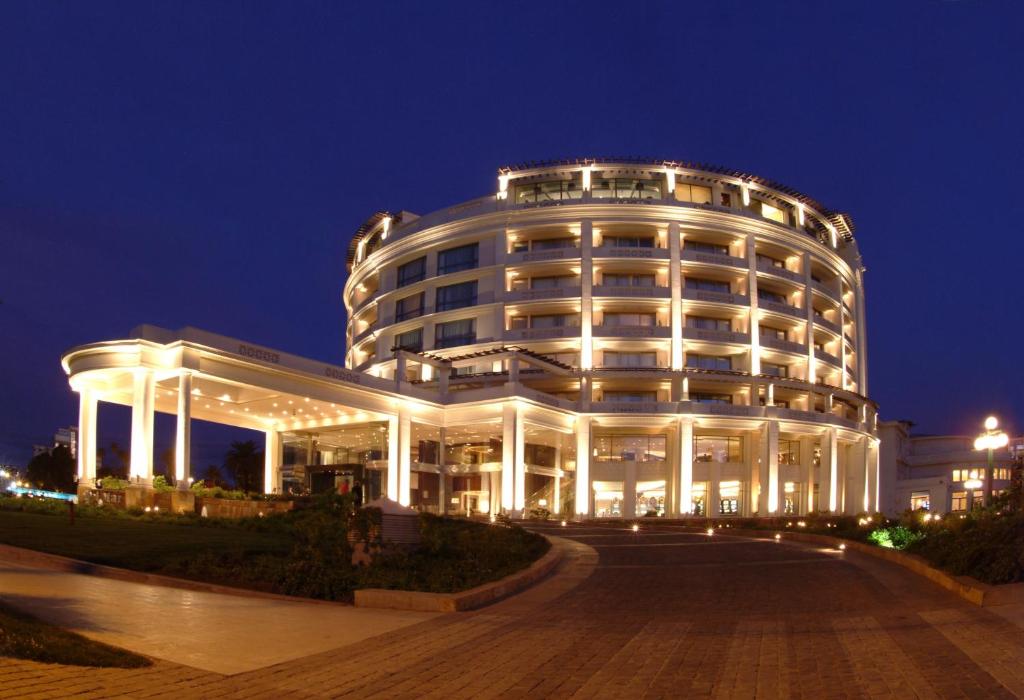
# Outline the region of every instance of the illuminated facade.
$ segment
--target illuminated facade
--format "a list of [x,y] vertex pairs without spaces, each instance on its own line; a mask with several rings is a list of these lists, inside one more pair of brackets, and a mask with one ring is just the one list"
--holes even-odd
[[[151,456],[135,469],[135,446],[151,446],[153,409],[179,414],[179,477],[188,475],[188,423],[190,416],[256,428],[267,433],[267,490],[271,491],[359,487],[423,509],[444,512],[550,511],[589,517],[777,515],[825,511],[854,513],[877,509],[879,484],[876,407],[868,398],[863,273],[850,219],[788,188],[742,173],[688,164],[609,159],[541,164],[501,169],[495,193],[427,215],[378,212],[352,238],[344,297],[349,319],[345,368],[328,366],[198,331],[141,330],[138,339],[78,348],[63,358],[73,386],[82,393],[83,441],[93,440],[96,399],[133,405],[133,475],[151,474]],[[90,464],[81,463],[80,474],[88,484]]]

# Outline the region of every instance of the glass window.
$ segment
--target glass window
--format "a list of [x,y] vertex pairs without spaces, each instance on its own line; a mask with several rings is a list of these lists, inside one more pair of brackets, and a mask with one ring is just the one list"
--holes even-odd
[[603,397],[604,401],[617,402],[653,402],[657,401],[657,391],[603,391]]
[[719,515],[737,515],[740,511],[740,485],[738,481],[724,481],[719,483]]
[[577,238],[573,237],[566,237],[562,238],[556,238],[535,240],[530,242],[531,249],[535,251],[573,248],[577,247]]
[[761,374],[764,375],[782,378],[788,377],[788,365],[764,362],[761,362]]
[[617,178],[594,178],[592,182],[592,197],[597,198],[656,199],[662,198],[662,181],[649,179]]
[[729,255],[729,246],[684,239],[684,249],[702,253],[707,253],[721,255]]
[[574,181],[558,180],[554,181],[523,184],[515,187],[515,200],[516,204],[552,201],[558,201],[581,198],[582,194],[581,187]]
[[564,276],[556,276],[534,277],[529,280],[531,289],[547,289],[574,286],[577,282],[577,278],[570,275]]
[[760,337],[771,338],[781,340],[788,340],[788,331],[784,329],[763,325],[759,325],[759,333]]
[[398,267],[397,276],[398,274],[397,287],[403,287],[421,281],[425,278],[426,262],[426,257],[420,257]]
[[606,247],[635,248],[655,248],[655,240],[653,236],[621,236],[605,235],[602,240],[602,245]]
[[477,280],[437,288],[435,310],[442,311],[468,307],[476,304],[477,290]]
[[951,511],[966,511],[967,507],[967,495],[966,491],[954,491],[951,496]]
[[785,264],[782,260],[760,253],[756,253],[756,259],[757,263],[772,267],[783,269],[785,268]]
[[447,274],[469,269],[475,269],[478,265],[478,255],[479,245],[477,243],[461,246],[438,252],[438,275]]
[[929,492],[912,492],[910,506],[911,510],[923,510],[927,511],[930,510],[930,496]]
[[952,482],[960,482],[965,480],[961,478],[961,469],[954,469],[952,473]]
[[665,480],[657,481],[638,481],[636,485],[636,510],[635,515],[639,517],[648,516],[665,516]]
[[685,282],[685,289],[730,293],[730,286],[729,282],[691,277],[686,277]]
[[546,314],[544,315],[534,315],[530,316],[530,328],[536,328],[578,327],[580,323],[580,318],[579,314]]
[[657,352],[632,352],[604,351],[603,356],[603,363],[605,367],[657,367]]
[[715,370],[732,370],[732,360],[731,356],[720,356],[706,355],[694,353],[688,353],[686,357],[686,367],[693,368]]
[[690,401],[698,403],[717,404],[733,404],[732,396],[728,394],[723,394],[699,392],[690,392]]
[[712,192],[711,188],[698,185],[693,185],[685,183],[677,183],[675,189],[675,193],[677,201],[683,201],[701,204],[712,204]]
[[396,322],[418,317],[423,314],[423,310],[424,292],[416,294],[400,299],[396,302],[395,319]]
[[760,202],[761,215],[765,218],[781,223],[786,223],[786,213],[782,208],[776,207],[765,202]]
[[694,460],[698,462],[739,463],[743,462],[742,437],[694,435]]
[[627,327],[651,327],[656,325],[656,315],[653,313],[635,313],[607,312],[603,315],[602,326]]
[[686,326],[690,328],[712,330],[731,331],[731,320],[708,317],[696,316],[686,316]]
[[666,453],[666,437],[662,435],[606,435],[595,436],[595,440],[593,453],[596,461],[634,461],[641,462],[664,461]]
[[778,445],[778,463],[781,465],[800,465],[800,446],[798,441],[794,440],[786,440],[780,439]]
[[786,297],[782,294],[768,290],[759,288],[758,291],[758,299],[761,300],[781,304],[788,304]]
[[412,352],[422,352],[422,327],[402,333],[396,334],[394,341],[395,347]]
[[476,339],[475,330],[475,319],[464,319],[435,325],[435,348],[444,348],[475,343]]
[[608,286],[652,287],[655,287],[655,274],[649,274],[609,273],[604,273],[602,277],[602,284]]

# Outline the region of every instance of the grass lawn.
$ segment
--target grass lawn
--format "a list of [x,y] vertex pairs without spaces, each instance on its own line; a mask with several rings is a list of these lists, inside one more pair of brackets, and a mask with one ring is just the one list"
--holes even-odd
[[10,657],[48,663],[87,666],[133,668],[151,665],[147,658],[85,638],[80,635],[49,625],[30,616],[0,604],[0,657]]
[[78,517],[72,526],[67,517],[38,513],[0,510],[0,543],[52,553],[92,562],[149,572],[158,572],[195,558],[200,552],[206,555],[266,555],[284,556],[290,551],[291,541],[285,533],[252,531],[237,527],[208,526],[144,521],[124,518]]

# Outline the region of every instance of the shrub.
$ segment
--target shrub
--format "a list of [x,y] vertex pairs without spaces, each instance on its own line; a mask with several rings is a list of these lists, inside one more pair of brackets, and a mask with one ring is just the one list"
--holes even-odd
[[927,536],[914,542],[908,547],[908,551],[921,556],[934,565],[956,575],[967,575],[989,584],[1004,584],[1024,581],[1024,514],[1002,515],[990,512],[982,512],[963,518],[947,518],[940,523],[926,527]]
[[97,487],[106,490],[124,490],[131,485],[130,481],[111,476],[107,476],[97,480]]
[[173,491],[173,487],[168,483],[167,478],[163,475],[157,475],[153,480],[153,487],[154,491],[162,493]]
[[867,540],[877,545],[882,547],[902,550],[907,548],[915,542],[925,537],[923,533],[908,528],[902,525],[896,525],[896,526],[884,528],[878,528],[874,530],[868,535]]

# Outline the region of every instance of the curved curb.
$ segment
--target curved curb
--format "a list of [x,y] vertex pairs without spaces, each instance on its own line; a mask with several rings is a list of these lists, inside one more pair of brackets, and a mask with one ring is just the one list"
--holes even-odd
[[378,608],[427,612],[454,612],[465,611],[489,605],[521,591],[548,576],[561,562],[567,547],[559,538],[545,537],[552,545],[547,553],[524,570],[509,575],[499,580],[487,583],[465,591],[450,594],[384,589],[356,589],[355,594],[355,607]]
[[782,541],[786,540],[836,546],[843,543],[846,549],[891,562],[909,570],[935,583],[970,603],[984,607],[999,605],[1024,603],[1024,583],[996,585],[987,584],[968,576],[955,576],[932,566],[926,559],[916,555],[832,536],[783,530],[771,531],[734,529],[727,533],[755,539],[774,539],[776,532],[782,535]]

